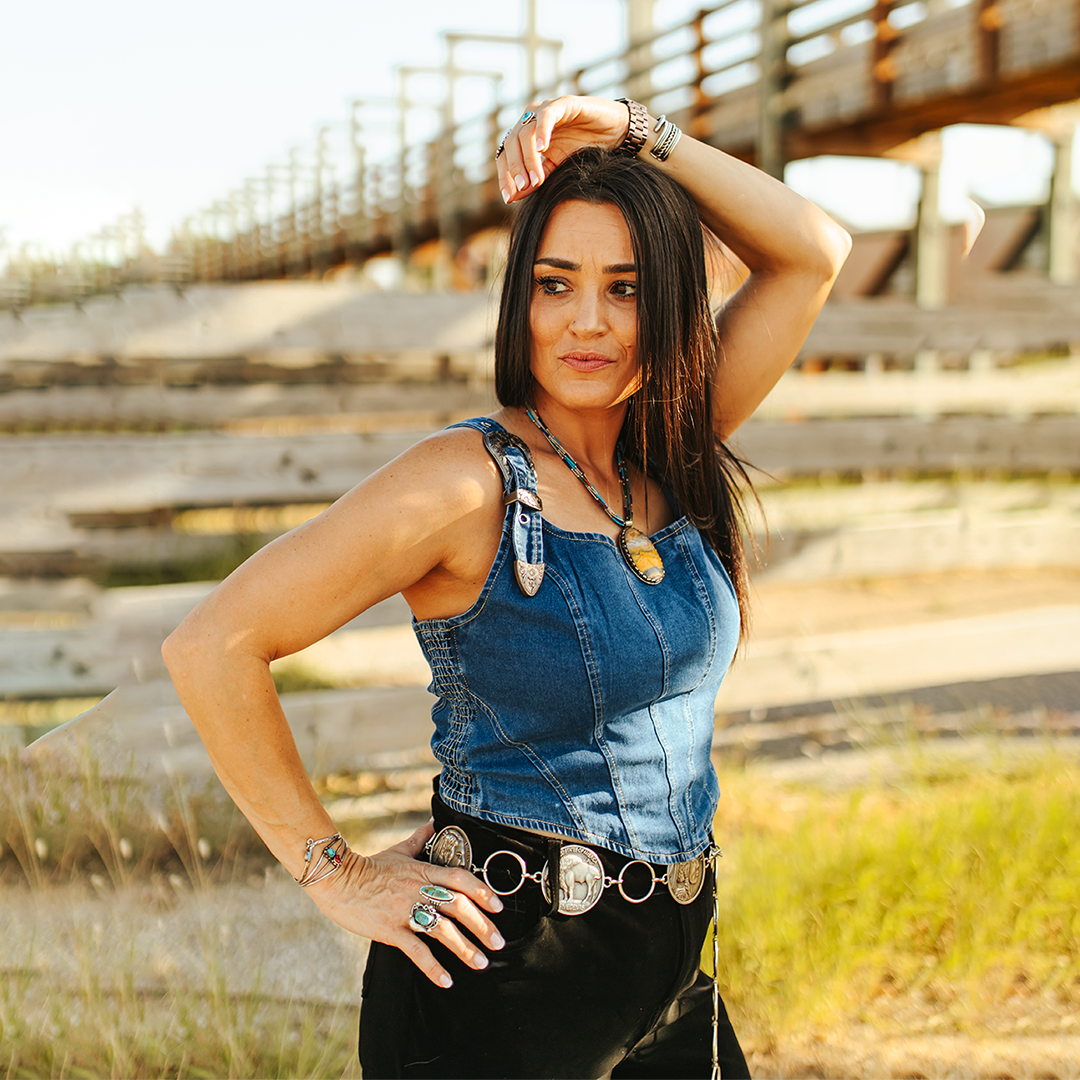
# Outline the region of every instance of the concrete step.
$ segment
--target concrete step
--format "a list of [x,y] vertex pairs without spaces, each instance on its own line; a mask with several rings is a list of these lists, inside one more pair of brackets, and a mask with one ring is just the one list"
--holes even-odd
[[77,308],[67,305],[33,308],[18,315],[0,316],[0,373],[9,374],[28,364],[78,360],[91,364],[106,356],[115,364],[139,364],[142,360],[167,361],[269,356],[310,364],[313,353],[400,353],[411,350],[434,352],[483,350],[494,329],[488,293],[386,293],[347,282],[264,281],[239,285],[197,285],[178,291],[167,286],[130,288],[117,297],[95,297]]
[[[29,698],[102,696],[129,682],[146,683],[168,678],[159,653],[162,641],[215,585],[211,582],[112,589],[102,589],[84,580],[55,583],[0,579],[0,697]],[[367,610],[337,633],[363,658],[364,683],[422,682],[415,661],[406,664],[404,681],[394,667],[397,641],[404,635],[412,637],[409,608],[398,595]],[[334,657],[340,646],[333,635],[315,647],[315,656]],[[274,666],[288,666],[288,660]]]
[[[97,565],[177,563],[228,550],[237,529],[190,529],[177,517],[184,509],[311,505],[310,516],[410,446],[426,432],[377,431],[247,437],[223,434],[29,436],[0,440],[0,469],[6,480],[0,495],[0,573],[87,573]],[[865,475],[982,471],[1069,476],[1080,472],[1080,415],[1028,421],[969,417],[943,421],[822,421],[811,424],[752,423],[740,432],[736,449],[772,476]],[[1028,505],[1036,510],[1063,505],[1068,519],[1075,503],[1064,483],[1059,493],[1048,488]],[[287,529],[248,523],[243,532],[261,534],[261,543]],[[936,496],[939,506],[950,505],[950,496]],[[35,565],[35,555],[54,559]]]

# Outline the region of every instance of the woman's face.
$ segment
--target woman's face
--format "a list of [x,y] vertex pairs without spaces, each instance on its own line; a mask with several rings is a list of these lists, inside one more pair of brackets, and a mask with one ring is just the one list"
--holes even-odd
[[531,371],[537,384],[534,403],[543,414],[546,402],[577,409],[604,409],[625,402],[640,385],[640,367],[636,351],[637,318],[636,297],[637,276],[630,233],[621,211],[612,205],[569,201],[556,206],[546,225],[533,269],[534,283],[530,307]]

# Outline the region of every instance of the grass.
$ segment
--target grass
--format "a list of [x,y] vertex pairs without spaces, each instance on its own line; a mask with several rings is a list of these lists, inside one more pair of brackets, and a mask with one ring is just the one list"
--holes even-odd
[[0,999],[0,1074],[15,1080],[45,1077],[98,1078],[186,1077],[194,1079],[224,1077],[326,1077],[346,1075],[355,1055],[354,1015],[342,1024],[344,1008],[228,994],[221,988],[207,993],[173,986],[149,992],[129,984],[106,990],[91,980],[75,990],[42,987],[30,974],[6,973]]
[[926,755],[900,784],[832,793],[767,783],[754,769],[727,777],[717,832],[732,855],[721,864],[720,968],[728,1002],[754,1040],[765,1045],[796,1030],[836,1028],[839,1023],[870,1024],[884,1033],[949,1032],[973,1035],[1013,1032],[1056,1034],[1072,1029],[1080,995],[1080,768],[1049,753],[1035,758],[1001,759],[977,768]]
[[[888,779],[842,791],[780,781],[755,765],[725,773],[717,833],[727,854],[721,864],[720,979],[733,1019],[749,1049],[766,1054],[786,1040],[857,1025],[889,1034],[1079,1034],[1080,974],[1080,765],[1052,750],[971,761],[917,747],[896,753],[907,765]],[[259,966],[273,960],[270,923],[295,891],[290,881],[260,897],[257,881],[282,877],[208,805],[178,791],[155,823],[137,820],[142,791],[136,778],[109,781],[84,762],[82,780],[51,782],[9,759],[0,769],[0,902],[14,912],[51,904],[36,931],[0,941],[0,1077],[355,1076],[356,1000],[345,992],[338,1007],[283,992]],[[321,917],[305,908],[284,931],[296,946],[296,972],[324,976],[317,946]],[[148,965],[147,942],[168,941],[185,918],[190,940],[184,977],[167,964]],[[61,940],[66,976],[54,978],[42,957]],[[241,986],[234,977],[239,965],[258,970]],[[248,938],[227,936],[247,920]],[[336,776],[322,786],[337,791],[346,780]]]
[[[270,892],[276,881],[291,901],[295,887],[283,872],[273,875],[265,848],[242,819],[218,800],[187,791],[176,784],[162,798],[131,771],[120,777],[103,775],[94,759],[81,757],[75,775],[52,775],[9,754],[0,759],[0,900],[6,914],[0,945],[0,1078],[156,1077],[324,1077],[354,1075],[357,1001],[348,980],[338,1006],[289,992],[290,978],[265,979],[258,946],[269,940],[280,906]],[[275,935],[303,961],[320,962],[310,940],[288,941],[294,926],[324,922],[301,894],[299,916],[290,910]],[[334,973],[319,971],[330,990]]]

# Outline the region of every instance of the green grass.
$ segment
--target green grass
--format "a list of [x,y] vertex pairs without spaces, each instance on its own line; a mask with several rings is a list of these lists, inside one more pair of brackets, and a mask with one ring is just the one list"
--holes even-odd
[[[768,1054],[787,1041],[868,1025],[883,1035],[945,1032],[971,1036],[1073,1033],[1080,997],[1080,765],[1054,752],[981,758],[979,765],[920,745],[896,750],[896,761],[908,762],[886,780],[843,791],[780,782],[755,765],[725,773],[717,834],[722,845],[719,949],[722,988],[738,1031],[749,1048]],[[0,949],[0,1077],[355,1076],[355,1000],[337,1007],[230,989],[225,975],[232,958],[216,923],[209,919],[200,933],[198,978],[174,979],[166,971],[149,986],[136,986],[131,971],[139,968],[122,940],[104,950],[90,917],[64,927],[80,960],[77,977],[55,985],[34,965],[23,941]],[[9,760],[0,779],[0,900],[46,898],[54,887],[83,888],[162,911],[162,934],[168,934],[170,894],[199,898],[262,867],[257,851],[214,839],[212,857],[199,854],[199,838],[220,835],[211,809],[180,793],[158,824],[134,820],[140,790],[135,780],[106,781],[87,765],[81,782],[50,782]]]
[[1001,1014],[1019,996],[1038,996],[1045,1007],[1036,1026],[1062,1029],[1080,1003],[1080,768],[1050,755],[981,767],[936,768],[926,760],[900,784],[831,794],[764,783],[754,770],[726,777],[717,834],[730,856],[721,863],[720,971],[726,997],[747,1028],[766,1040],[795,1030],[847,1020],[897,1032],[913,1027],[976,1034],[1000,1026]]

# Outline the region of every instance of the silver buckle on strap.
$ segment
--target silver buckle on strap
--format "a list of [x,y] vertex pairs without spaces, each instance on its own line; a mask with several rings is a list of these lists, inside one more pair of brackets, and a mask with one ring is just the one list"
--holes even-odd
[[519,502],[537,511],[542,511],[543,508],[541,499],[537,494],[524,488],[517,488],[507,493],[504,497],[504,505],[508,505],[514,502]]

